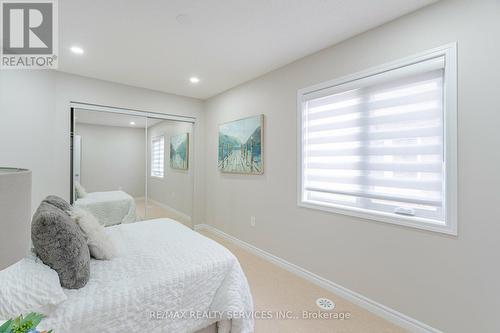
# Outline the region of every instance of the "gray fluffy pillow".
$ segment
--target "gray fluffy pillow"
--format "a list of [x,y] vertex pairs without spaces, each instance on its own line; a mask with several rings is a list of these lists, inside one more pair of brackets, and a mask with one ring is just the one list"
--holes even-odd
[[48,203],[60,209],[69,214],[69,213],[72,209],[72,207],[68,202],[63,199],[59,197],[54,195],[51,195],[47,197],[42,201]]
[[31,233],[32,240],[35,252],[42,261],[57,272],[62,286],[69,289],[78,289],[86,285],[89,279],[90,273],[90,258],[89,249],[84,236],[80,229],[71,219],[69,214],[54,205],[50,204],[50,197],[41,203],[32,220]]

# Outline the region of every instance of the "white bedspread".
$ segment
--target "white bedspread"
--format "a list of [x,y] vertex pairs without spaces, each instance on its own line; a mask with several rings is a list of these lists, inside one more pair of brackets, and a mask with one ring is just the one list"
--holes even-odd
[[89,211],[96,217],[101,224],[107,226],[125,223],[136,222],[136,208],[134,198],[125,192],[123,191],[107,191],[105,192],[94,192],[90,193],[86,196],[75,201],[74,205]]
[[[246,278],[235,256],[221,245],[172,220],[166,219],[152,220],[106,228],[119,250],[119,256],[109,261],[91,260],[91,279],[84,288],[77,290],[64,290],[69,298],[43,321],[41,326],[46,329],[54,329],[55,333],[138,332],[182,333],[194,332],[220,320],[220,318],[206,318],[210,311],[223,312],[226,319],[229,314],[234,318],[229,322],[225,321],[219,328],[219,332],[244,333],[253,332],[253,319],[243,319],[242,314],[252,311],[253,307],[251,295]],[[198,312],[199,318],[192,318],[192,314]],[[170,314],[174,316],[170,319],[164,318]],[[158,319],[151,319],[153,312]],[[223,330],[221,326],[229,326]]]

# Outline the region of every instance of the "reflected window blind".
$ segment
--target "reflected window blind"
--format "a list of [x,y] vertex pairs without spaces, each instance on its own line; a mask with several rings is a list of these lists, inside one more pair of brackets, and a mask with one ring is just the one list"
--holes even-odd
[[164,159],[165,143],[164,136],[159,136],[157,137],[153,137],[151,143],[151,176],[163,178],[164,176]]
[[444,58],[440,57],[329,88],[304,95],[302,102],[302,201],[324,206],[338,206],[342,208],[367,210],[380,213],[419,217],[444,222],[444,146],[443,103]]

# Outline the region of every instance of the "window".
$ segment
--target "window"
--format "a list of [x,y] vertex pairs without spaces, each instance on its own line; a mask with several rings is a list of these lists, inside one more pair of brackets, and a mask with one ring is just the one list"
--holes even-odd
[[322,84],[299,91],[299,205],[323,210],[452,234],[456,234],[456,51],[454,45],[429,51],[423,54],[338,80]]
[[165,141],[164,136],[159,136],[151,138],[151,176],[153,177],[164,178],[164,163]]

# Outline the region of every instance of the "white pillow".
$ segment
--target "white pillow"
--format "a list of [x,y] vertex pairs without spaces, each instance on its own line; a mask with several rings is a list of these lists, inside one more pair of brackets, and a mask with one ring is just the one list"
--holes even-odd
[[61,303],[65,301],[67,298],[62,289],[57,272],[47,266],[39,259],[32,255],[0,271],[0,320],[7,320],[20,315],[35,312],[48,315]]
[[87,196],[87,193],[84,187],[77,181],[76,181],[74,185],[75,189],[76,200],[77,199],[83,198]]
[[79,226],[87,238],[87,242],[91,256],[97,259],[104,260],[108,260],[116,255],[116,249],[110,238],[106,233],[105,229],[90,212],[78,207],[74,207],[70,214],[73,219]]

